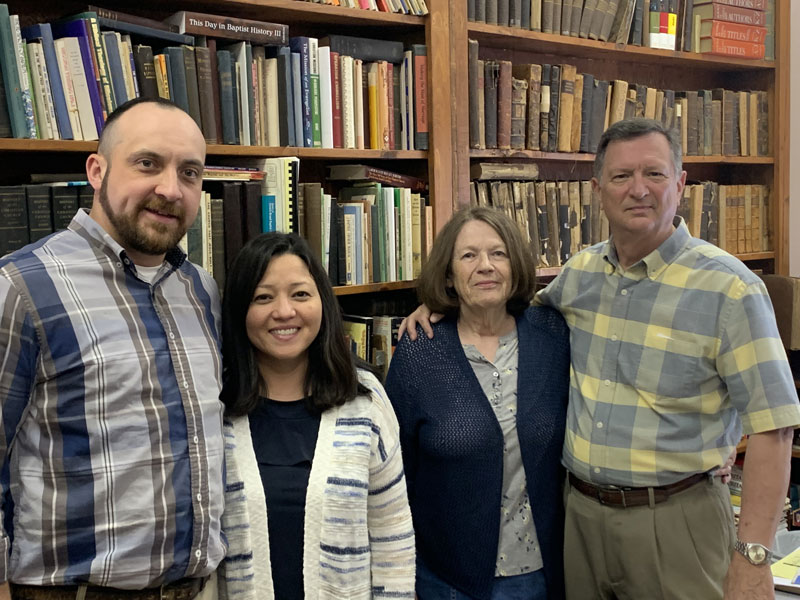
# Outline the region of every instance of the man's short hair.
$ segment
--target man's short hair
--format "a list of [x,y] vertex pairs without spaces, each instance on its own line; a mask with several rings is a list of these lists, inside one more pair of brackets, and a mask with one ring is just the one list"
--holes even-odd
[[171,101],[160,97],[138,97],[122,104],[115,109],[107,118],[99,138],[98,147],[98,154],[107,157],[111,149],[108,146],[113,137],[112,133],[116,122],[120,119],[122,115],[134,107],[141,104],[156,104],[168,109],[184,110]]
[[681,141],[675,129],[667,129],[660,121],[644,118],[633,118],[619,121],[610,126],[601,136],[595,156],[593,171],[594,177],[600,180],[608,145],[612,142],[629,140],[655,133],[663,135],[668,142],[676,175],[682,171],[682,150]]

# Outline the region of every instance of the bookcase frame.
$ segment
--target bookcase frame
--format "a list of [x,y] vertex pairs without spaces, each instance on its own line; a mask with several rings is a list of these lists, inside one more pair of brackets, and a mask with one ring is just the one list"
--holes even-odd
[[[576,173],[587,179],[591,177],[592,154],[487,149],[481,150],[469,149],[468,105],[462,101],[469,96],[468,77],[467,40],[473,39],[479,42],[481,58],[510,60],[514,63],[566,63],[578,65],[578,72],[589,72],[603,79],[620,79],[670,89],[708,89],[716,87],[738,90],[754,89],[767,91],[770,111],[770,157],[712,156],[684,156],[684,166],[691,179],[713,178],[721,183],[763,183],[771,187],[772,233],[772,251],[738,255],[752,267],[780,274],[788,274],[789,240],[788,232],[789,190],[789,20],[790,0],[775,0],[775,61],[749,60],[640,47],[516,29],[467,21],[467,0],[452,0],[450,5],[451,105],[453,113],[452,182],[455,209],[469,204],[470,162],[477,159],[529,159],[537,162],[542,178],[574,177]],[[555,275],[559,268],[541,269],[541,275]]]
[[[427,0],[429,14],[425,17],[379,12],[291,0],[212,0],[160,2],[156,0],[101,0],[96,3],[106,8],[162,19],[179,10],[187,10],[289,24],[291,35],[323,35],[329,32],[340,32],[367,37],[389,37],[415,43],[424,41],[428,48],[428,93],[429,151],[329,149],[317,148],[207,145],[207,161],[214,164],[216,158],[298,156],[301,160],[301,181],[323,181],[327,162],[368,161],[403,172],[411,171],[428,179],[430,200],[434,210],[434,226],[437,231],[452,214],[452,162],[450,156],[452,145],[450,91],[449,0]],[[19,183],[19,174],[35,171],[81,173],[87,154],[96,150],[97,143],[84,141],[13,139],[0,139],[0,178],[5,183]],[[62,16],[86,10],[86,5],[74,0],[42,0],[32,3],[25,0],[8,0],[11,14],[19,14],[23,26],[40,22],[50,22]],[[413,281],[335,287],[337,295],[345,296],[411,289],[415,285]]]

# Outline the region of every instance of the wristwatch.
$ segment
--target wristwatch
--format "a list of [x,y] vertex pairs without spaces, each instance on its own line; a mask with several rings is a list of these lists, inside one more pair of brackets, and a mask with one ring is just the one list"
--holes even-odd
[[773,554],[771,550],[761,544],[753,542],[743,542],[737,539],[734,548],[748,560],[752,565],[762,565],[769,564]]

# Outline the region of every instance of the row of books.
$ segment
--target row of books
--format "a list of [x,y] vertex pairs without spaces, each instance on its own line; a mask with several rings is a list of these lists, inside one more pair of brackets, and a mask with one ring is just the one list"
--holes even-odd
[[[470,202],[472,206],[492,206],[503,211],[517,223],[525,239],[529,241],[538,265],[544,267],[562,266],[572,255],[583,249],[607,239],[609,235],[608,221],[599,204],[599,198],[593,193],[590,181],[511,181],[505,180],[482,181],[472,181]],[[721,185],[711,182],[686,185],[677,213],[684,218],[692,235],[710,242],[733,254],[742,254],[771,250],[768,224],[770,211],[768,187],[761,185]]]
[[405,50],[401,42],[333,35],[320,39],[308,37],[288,38],[288,26],[185,11],[176,14],[166,23],[98,8],[52,23],[43,23],[20,30],[17,15],[8,15],[6,5],[0,5],[0,58],[6,102],[0,101],[0,136],[48,139],[97,139],[108,114],[125,101],[140,96],[170,98],[197,121],[209,143],[254,145],[394,149],[427,149],[427,61],[425,45],[414,45]]
[[511,61],[478,60],[478,42],[469,39],[469,46],[470,148],[524,149],[554,152],[595,152],[603,131],[610,125],[625,118],[648,117],[661,121],[665,127],[677,129],[681,134],[683,153],[690,156],[767,156],[770,152],[768,95],[765,91],[735,91],[722,89],[677,91],[660,89],[622,80],[604,81],[586,73],[578,73],[574,65],[526,64],[512,65]]
[[398,333],[403,317],[389,315],[369,316],[346,314],[343,317],[345,331],[353,354],[374,365],[383,376],[387,374],[391,359],[398,342]]
[[367,10],[422,16],[428,14],[428,9],[425,0],[301,0],[301,1],[353,8],[359,8]]
[[[468,0],[468,20],[477,22],[560,35],[672,50],[680,50],[736,56],[742,58],[765,58],[774,59],[774,0]],[[728,28],[719,25],[719,21],[738,24],[743,27]],[[758,42],[751,37],[761,37]]]

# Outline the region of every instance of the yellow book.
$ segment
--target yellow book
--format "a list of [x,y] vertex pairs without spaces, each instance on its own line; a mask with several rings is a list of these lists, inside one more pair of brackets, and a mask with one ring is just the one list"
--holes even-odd
[[370,149],[381,149],[382,145],[379,133],[379,117],[378,94],[378,66],[376,62],[369,65],[368,76],[369,119]]

